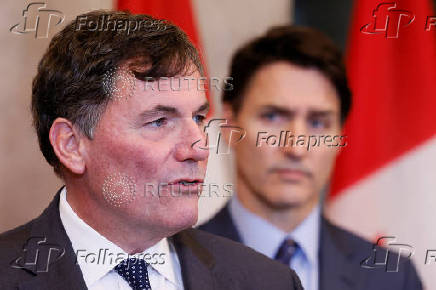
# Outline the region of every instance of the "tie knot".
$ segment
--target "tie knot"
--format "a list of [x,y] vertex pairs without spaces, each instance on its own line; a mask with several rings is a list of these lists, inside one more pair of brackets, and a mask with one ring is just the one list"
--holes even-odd
[[128,282],[129,286],[134,290],[151,290],[148,274],[147,268],[148,264],[142,259],[130,258],[124,260],[114,267],[114,269],[124,280]]
[[298,247],[298,245],[294,240],[290,238],[286,238],[281,244],[277,251],[276,255],[275,255],[274,259],[279,261],[283,263],[284,264],[289,265],[291,260],[295,253]]

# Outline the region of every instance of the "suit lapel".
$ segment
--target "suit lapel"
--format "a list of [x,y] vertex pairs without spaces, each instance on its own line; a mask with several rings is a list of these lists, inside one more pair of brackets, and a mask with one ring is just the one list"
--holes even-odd
[[76,262],[76,256],[60,219],[59,209],[60,189],[54,199],[40,217],[34,220],[27,245],[25,249],[25,253],[37,253],[35,263],[26,263],[26,261],[17,261],[23,271],[31,272],[34,277],[20,284],[19,289],[24,290],[63,289],[80,290],[87,289],[79,266]]
[[189,229],[181,232],[172,237],[172,240],[176,249],[180,262],[183,281],[185,290],[195,290],[214,289],[214,284],[212,270],[215,262],[210,252],[199,243],[195,238],[193,233],[194,229]]
[[356,285],[362,284],[359,282],[360,276],[352,262],[353,251],[344,240],[345,237],[340,236],[340,233],[322,216],[321,223],[320,247],[319,258],[319,275],[319,290],[328,290],[332,289],[339,290],[356,290]]
[[237,242],[243,242],[233,222],[230,212],[229,207],[229,203],[227,203],[225,207],[224,207],[209,221],[205,224],[199,227],[199,229],[205,230],[216,235],[222,236],[230,239]]

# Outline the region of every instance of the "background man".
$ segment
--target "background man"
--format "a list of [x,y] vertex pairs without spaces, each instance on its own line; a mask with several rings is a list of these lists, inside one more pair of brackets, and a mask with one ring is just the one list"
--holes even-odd
[[[322,192],[326,187],[334,165],[335,158],[341,147],[347,146],[346,136],[341,136],[341,130],[351,106],[351,95],[348,86],[341,53],[325,35],[308,28],[283,26],[274,28],[240,48],[233,57],[230,74],[233,78],[233,90],[224,92],[224,114],[229,124],[246,129],[246,136],[241,142],[232,144],[236,156],[237,176],[237,193],[225,207],[200,229],[241,242],[266,255],[294,268],[299,276],[305,289],[313,290],[368,289],[421,289],[421,283],[414,268],[409,261],[401,260],[398,273],[386,273],[384,268],[364,269],[360,264],[373,253],[370,243],[330,223],[323,215],[320,203]],[[379,257],[383,258],[383,253],[378,252]]]
[[[192,145],[197,140],[204,141],[203,122],[208,110],[208,103],[204,91],[183,80],[200,78],[202,70],[197,51],[180,29],[170,23],[159,21],[145,15],[133,15],[122,12],[95,11],[79,16],[78,23],[72,22],[54,37],[38,68],[33,84],[32,111],[41,151],[46,159],[65,183],[47,209],[36,220],[0,235],[0,289],[253,289],[302,289],[294,272],[285,267],[233,242],[190,228],[197,220],[198,188],[203,182],[208,155],[207,151]],[[171,89],[168,77],[180,78],[179,87]]]

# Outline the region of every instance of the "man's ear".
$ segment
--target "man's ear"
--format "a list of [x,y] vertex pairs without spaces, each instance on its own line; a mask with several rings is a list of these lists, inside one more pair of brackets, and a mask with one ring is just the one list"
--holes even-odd
[[[235,117],[231,105],[227,103],[224,103],[222,106],[222,116],[226,121],[226,126],[237,126],[235,123]],[[232,145],[230,143],[231,140],[230,139],[231,130],[222,130],[222,132],[223,136],[226,141],[226,144]]]
[[234,125],[234,116],[233,112],[232,107],[230,104],[226,103],[224,103],[222,107],[222,112],[223,118],[227,120],[227,124],[230,125]]
[[57,118],[53,123],[50,129],[49,136],[50,142],[57,157],[64,166],[70,170],[75,174],[83,174],[85,170],[85,161],[83,157],[82,146],[82,138],[87,138],[82,134],[81,134],[75,126],[68,120],[64,118]]

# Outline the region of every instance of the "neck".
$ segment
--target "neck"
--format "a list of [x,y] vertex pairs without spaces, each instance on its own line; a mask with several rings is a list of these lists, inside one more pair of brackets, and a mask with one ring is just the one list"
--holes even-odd
[[245,182],[239,177],[237,183],[238,195],[238,199],[245,208],[249,210],[249,211],[266,220],[273,225],[285,232],[291,232],[308,217],[313,210],[317,205],[319,201],[318,195],[311,200],[304,202],[300,204],[283,207],[278,207],[269,202],[264,199],[259,198],[257,194],[252,192]]
[[100,195],[93,194],[83,188],[69,184],[67,187],[67,201],[75,213],[86,223],[96,231],[110,241],[115,244],[129,254],[133,254],[141,252],[155,244],[165,237],[171,234],[163,233],[161,229],[149,228],[142,225],[136,225],[128,220],[126,217],[114,210],[108,203],[103,200],[99,200]]

